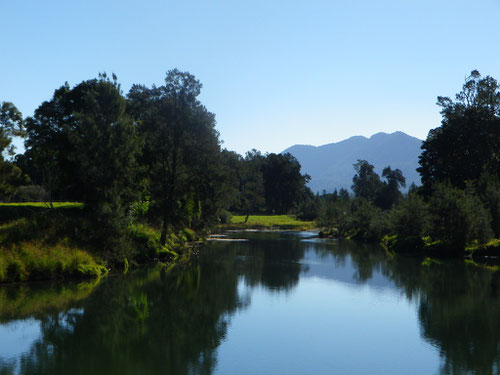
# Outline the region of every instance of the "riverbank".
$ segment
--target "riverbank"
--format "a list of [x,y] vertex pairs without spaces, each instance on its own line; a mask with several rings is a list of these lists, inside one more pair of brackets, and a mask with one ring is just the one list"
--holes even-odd
[[189,244],[197,239],[195,232],[187,228],[174,233],[169,233],[165,247],[160,244],[160,233],[151,226],[137,223],[131,224],[124,230],[122,242],[123,248],[118,250],[122,256],[110,255],[96,243],[89,240],[86,224],[81,204],[70,202],[56,204],[52,209],[46,204],[34,203],[0,205],[0,283],[61,279],[97,279],[111,272],[125,272],[131,267],[157,262],[166,263],[177,261],[190,252]]
[[230,217],[229,222],[218,226],[218,229],[225,230],[243,230],[247,229],[292,230],[311,230],[316,228],[314,221],[301,221],[290,215],[249,215],[247,220],[247,215],[234,215]]

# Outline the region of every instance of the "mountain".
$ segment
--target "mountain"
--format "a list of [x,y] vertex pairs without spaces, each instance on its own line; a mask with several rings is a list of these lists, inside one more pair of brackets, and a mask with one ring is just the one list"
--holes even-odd
[[366,160],[375,167],[375,171],[381,176],[383,170],[387,165],[394,169],[400,169],[406,178],[407,187],[413,183],[420,184],[420,177],[416,170],[418,166],[418,157],[421,152],[421,140],[398,131],[390,134],[381,132],[373,135],[369,138],[361,136],[355,136],[339,142],[319,146],[303,145],[295,145],[288,148],[281,153],[291,153],[300,163],[302,167],[302,173],[306,173],[312,178],[308,185],[314,193],[325,190],[331,192],[335,189],[345,188],[350,190],[355,172],[353,165],[359,159]]

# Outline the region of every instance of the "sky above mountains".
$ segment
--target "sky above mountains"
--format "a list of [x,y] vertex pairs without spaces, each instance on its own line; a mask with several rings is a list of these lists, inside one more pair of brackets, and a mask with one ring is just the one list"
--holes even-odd
[[294,144],[325,144],[357,135],[369,136],[380,131],[389,132],[399,130],[423,140],[440,122],[439,108],[435,104],[437,95],[454,96],[472,69],[500,80],[500,33],[498,29],[500,1],[431,0],[285,1],[262,0],[246,1],[214,1],[119,0],[38,1],[0,1],[2,45],[0,63],[0,101],[13,101],[25,115],[30,115],[42,101],[50,99],[55,89],[67,81],[72,85],[97,76],[99,72],[116,72],[125,94],[133,83],[161,85],[167,70],[174,68],[193,73],[204,85],[200,100],[216,115],[223,146],[241,153],[253,148],[268,152],[279,152]]

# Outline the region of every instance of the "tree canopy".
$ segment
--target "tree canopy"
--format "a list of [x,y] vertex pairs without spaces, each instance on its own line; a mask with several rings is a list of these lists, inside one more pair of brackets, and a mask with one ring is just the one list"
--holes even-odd
[[429,194],[433,183],[449,181],[453,186],[464,188],[467,182],[471,180],[477,180],[483,172],[499,173],[500,164],[500,89],[497,81],[489,76],[482,78],[478,71],[474,70],[466,80],[461,91],[456,95],[455,100],[445,97],[438,97],[438,104],[441,108],[442,121],[440,127],[431,130],[427,138],[422,145],[422,153],[419,159],[420,166],[417,170],[421,175],[425,191]]

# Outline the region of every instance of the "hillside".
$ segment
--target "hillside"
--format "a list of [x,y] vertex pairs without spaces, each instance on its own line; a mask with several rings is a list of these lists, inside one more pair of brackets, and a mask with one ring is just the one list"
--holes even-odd
[[413,182],[420,185],[420,177],[416,171],[418,164],[418,157],[421,152],[421,140],[401,132],[396,132],[389,134],[380,132],[368,138],[361,136],[355,136],[339,142],[319,146],[303,145],[293,145],[282,152],[289,153],[296,157],[302,167],[302,173],[307,173],[312,177],[309,186],[314,192],[331,191],[342,188],[350,189],[352,182],[352,178],[355,172],[353,166],[360,158],[368,161],[375,166],[375,170],[380,176],[386,165],[394,169],[399,168],[407,179],[407,187]]

